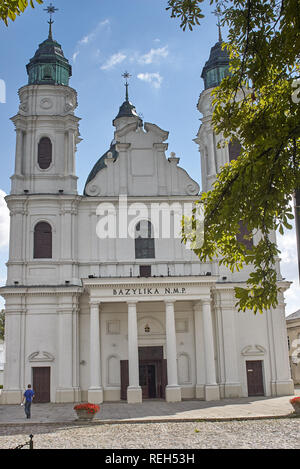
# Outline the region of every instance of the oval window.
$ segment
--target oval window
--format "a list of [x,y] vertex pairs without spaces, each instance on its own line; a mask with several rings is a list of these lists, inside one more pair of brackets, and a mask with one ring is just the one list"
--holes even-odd
[[51,140],[47,137],[43,137],[40,141],[38,145],[38,161],[39,167],[42,169],[48,169],[52,161],[52,145]]

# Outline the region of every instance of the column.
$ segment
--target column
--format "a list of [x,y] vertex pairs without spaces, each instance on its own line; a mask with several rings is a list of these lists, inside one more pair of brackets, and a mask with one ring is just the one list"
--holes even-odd
[[166,387],[166,402],[176,402],[181,401],[181,389],[178,384],[177,365],[176,337],[175,324],[174,301],[165,301],[166,311],[166,346],[167,366],[167,370],[168,384]]
[[90,302],[90,363],[90,386],[88,392],[88,401],[91,403],[98,404],[103,402],[103,391],[101,379],[101,365],[100,342],[100,322],[99,303]]
[[128,343],[129,377],[129,385],[127,389],[127,399],[128,403],[142,403],[142,392],[141,388],[139,384],[139,371],[138,348],[137,319],[137,302],[128,302]]
[[283,290],[278,293],[278,303],[277,307],[266,312],[268,330],[270,330],[269,335],[272,341],[274,353],[270,355],[270,360],[272,367],[275,372],[271,379],[271,394],[277,396],[294,395],[294,383],[291,377],[288,348],[287,339],[287,334],[285,314],[285,307]]
[[200,301],[194,304],[194,319],[195,341],[195,348],[196,370],[196,386],[195,393],[196,399],[204,399],[205,396],[204,391],[205,387],[204,385],[206,377],[205,368],[205,359],[203,351],[203,335],[202,312],[202,305]]
[[236,328],[235,317],[236,313],[234,297],[234,290],[225,291],[219,292],[219,302],[222,320],[222,330],[224,357],[224,367],[225,375],[224,396],[226,398],[234,398],[242,396],[242,390],[239,375],[239,365],[237,347]]
[[59,322],[58,320],[59,330],[58,332],[59,338],[58,373],[58,385],[56,391],[55,403],[61,403],[74,402],[73,375],[73,313],[71,305],[68,309],[66,304],[62,303],[57,312],[59,316]]
[[205,359],[206,378],[205,391],[205,401],[217,400],[221,399],[220,398],[219,387],[216,382],[216,374],[214,354],[214,348],[213,329],[211,313],[211,306],[210,299],[202,301],[203,328],[204,339]]
[[23,131],[20,129],[16,129],[16,144],[15,163],[15,175],[21,176],[22,172],[22,160],[23,154],[22,156],[23,146]]
[[23,385],[20,381],[21,373],[21,364],[24,360],[23,354],[21,349],[22,337],[22,308],[17,310],[13,309],[19,300],[14,297],[15,305],[8,305],[8,300],[6,297],[6,311],[5,326],[6,364],[4,370],[4,388],[1,397],[1,404],[13,405],[14,404],[20,404],[22,399],[24,390]]

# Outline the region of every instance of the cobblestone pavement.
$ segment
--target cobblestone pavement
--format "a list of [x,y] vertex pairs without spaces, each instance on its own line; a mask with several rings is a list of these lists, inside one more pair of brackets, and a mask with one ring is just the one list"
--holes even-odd
[[34,449],[175,449],[274,449],[278,448],[287,449],[300,449],[300,438],[299,434],[300,422],[299,418],[282,418],[278,419],[271,419],[240,421],[212,422],[178,422],[156,423],[118,424],[105,424],[59,425],[55,424],[24,426],[0,426],[0,449],[10,449],[26,442],[30,433],[34,435]]
[[[185,401],[177,403],[168,403],[164,401],[145,401],[141,404],[135,405],[124,403],[103,403],[99,412],[92,423],[78,423],[72,404],[32,404],[32,420],[25,420],[24,408],[19,405],[0,405],[0,449],[13,448],[28,441],[30,433],[34,435],[34,449],[81,449],[85,448],[98,449],[134,449],[138,448],[157,449],[248,448],[300,448],[300,419],[291,417],[293,409],[289,401],[292,396],[268,397],[231,399],[212,402],[196,401]],[[295,395],[300,395],[300,388],[296,388]]]

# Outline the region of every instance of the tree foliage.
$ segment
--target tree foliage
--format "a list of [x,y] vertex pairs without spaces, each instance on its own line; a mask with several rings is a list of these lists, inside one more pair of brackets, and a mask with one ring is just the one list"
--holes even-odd
[[[291,229],[290,220],[294,218],[292,212],[292,196],[300,184],[300,5],[299,0],[249,0],[211,1],[216,4],[222,16],[222,25],[226,24],[229,30],[227,42],[222,46],[227,48],[230,58],[230,75],[222,81],[221,85],[213,90],[213,124],[216,132],[222,135],[227,142],[238,139],[243,148],[238,159],[224,166],[218,175],[212,190],[201,195],[201,202],[204,206],[205,220],[205,238],[203,247],[194,250],[202,261],[218,257],[221,263],[229,267],[232,271],[241,269],[246,263],[255,266],[244,288],[236,288],[239,310],[251,309],[255,312],[277,306],[277,276],[275,265],[279,252],[272,235],[274,229],[283,234],[284,228]],[[241,220],[251,233],[259,233],[259,241],[250,250],[237,240]],[[180,3],[199,4],[203,2],[171,2],[176,12]],[[182,239],[194,239],[192,231]],[[188,24],[189,16],[185,15],[185,20],[182,24]]]
[[[0,0],[0,19],[3,20],[6,25],[8,25],[8,21],[9,19],[13,21],[15,20],[17,15],[19,15],[25,11],[29,4],[33,9],[34,7],[34,0]],[[35,0],[38,4],[42,4],[44,0]]]

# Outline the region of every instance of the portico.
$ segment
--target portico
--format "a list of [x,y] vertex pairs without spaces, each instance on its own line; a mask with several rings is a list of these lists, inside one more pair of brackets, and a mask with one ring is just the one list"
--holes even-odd
[[[101,356],[101,349],[107,354],[107,347],[101,347],[101,340],[111,332],[109,327],[113,327],[113,322],[106,318],[106,326],[101,330],[101,315],[108,304],[113,311],[115,305],[122,306],[123,316],[119,315],[119,319],[114,319],[116,328],[112,336],[119,341],[113,345],[118,348],[124,337],[118,323],[127,314],[126,340],[127,345],[125,353],[116,355],[115,366],[120,366],[119,362],[128,360],[128,385],[126,391],[127,403],[142,403],[141,373],[145,371],[140,368],[139,352],[151,347],[155,355],[155,347],[159,347],[163,350],[162,365],[166,362],[166,383],[161,383],[158,367],[152,366],[152,386],[158,386],[158,382],[165,387],[163,394],[167,402],[177,402],[184,398],[186,393],[194,389],[194,397],[208,400],[220,398],[216,375],[214,336],[211,303],[211,290],[217,280],[213,276],[159,278],[83,279],[84,292],[88,295],[90,322],[89,336],[90,346],[90,372],[88,395],[89,402],[101,403],[104,398],[104,387],[109,385],[108,376],[103,384],[102,370],[103,364],[107,362],[107,357]],[[196,372],[191,374],[191,369],[181,372],[180,376],[186,375],[185,383],[178,376],[178,369],[181,362],[188,368],[195,368]],[[188,343],[178,340],[183,337],[189,342],[191,337],[195,346],[189,349]],[[120,380],[125,379],[121,372]],[[182,312],[190,310],[188,315]],[[148,364],[147,372],[151,371]],[[120,381],[120,387],[125,385]],[[157,398],[162,395],[157,392]],[[203,357],[205,366],[203,370]],[[186,318],[192,318],[192,322]],[[108,389],[106,395],[110,394]]]

